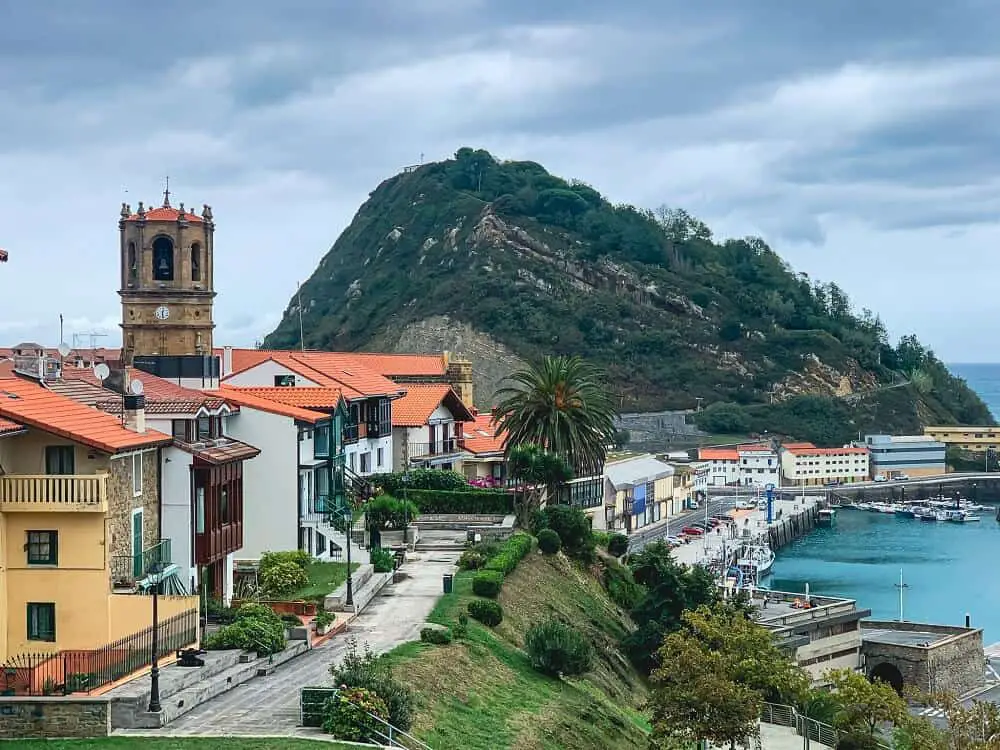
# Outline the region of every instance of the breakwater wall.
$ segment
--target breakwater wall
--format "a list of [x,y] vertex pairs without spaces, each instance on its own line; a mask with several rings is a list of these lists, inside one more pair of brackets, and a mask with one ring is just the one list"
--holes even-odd
[[807,534],[816,527],[820,504],[812,504],[798,511],[794,512],[775,521],[767,530],[768,540],[771,549],[776,551],[782,547]]
[[997,479],[979,479],[973,481],[934,483],[907,484],[888,482],[873,486],[871,485],[860,488],[853,488],[849,485],[829,489],[829,498],[835,504],[846,502],[900,502],[925,500],[942,496],[949,497],[959,496],[975,502],[1000,502],[1000,474]]

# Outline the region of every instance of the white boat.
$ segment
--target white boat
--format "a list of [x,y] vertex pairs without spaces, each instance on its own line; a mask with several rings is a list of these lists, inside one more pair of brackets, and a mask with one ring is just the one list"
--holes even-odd
[[981,520],[979,516],[968,512],[964,510],[953,510],[949,511],[945,511],[948,521],[954,523],[958,523],[977,522]]
[[737,567],[747,573],[752,573],[754,579],[758,580],[769,572],[773,566],[775,555],[768,545],[761,544],[747,544],[740,548],[737,557]]
[[918,516],[921,521],[928,522],[942,522],[948,520],[948,515],[945,511],[937,510],[928,510],[923,512]]

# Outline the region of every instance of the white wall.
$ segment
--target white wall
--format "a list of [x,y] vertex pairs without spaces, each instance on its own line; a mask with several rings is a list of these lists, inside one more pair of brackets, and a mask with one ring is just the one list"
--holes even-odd
[[[393,440],[391,435],[374,439],[364,438],[355,443],[345,446],[346,465],[358,474],[365,475],[391,472],[393,465]],[[368,451],[371,455],[369,471],[361,471],[360,464],[360,455]],[[377,464],[378,448],[382,448],[382,465]]]
[[229,418],[227,426],[228,435],[256,446],[261,450],[260,455],[243,464],[244,518],[244,546],[236,555],[236,559],[257,560],[263,552],[294,550],[298,548],[298,429],[291,418],[241,406],[240,413]]
[[193,455],[173,446],[164,449],[162,453],[163,464],[161,468],[163,483],[162,506],[162,536],[171,540],[172,561],[181,568],[180,578],[193,591],[197,591],[197,569],[193,560],[194,553],[192,540],[193,524],[191,505],[191,467],[193,460]]
[[275,387],[274,375],[293,375],[295,379],[295,386],[315,387],[319,385],[301,376],[284,366],[273,361],[268,360],[246,370],[224,379],[225,384],[233,386]]

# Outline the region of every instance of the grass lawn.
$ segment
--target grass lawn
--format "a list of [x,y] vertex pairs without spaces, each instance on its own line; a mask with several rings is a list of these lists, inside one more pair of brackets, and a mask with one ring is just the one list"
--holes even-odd
[[[364,746],[294,738],[282,738],[262,739],[258,738],[188,737],[155,738],[143,737],[110,737],[98,739],[76,740],[19,740],[17,746],[26,750],[230,750],[358,750]],[[5,747],[5,742],[0,739],[0,748]]]
[[[288,597],[289,600],[306,600],[319,599],[333,592],[347,580],[347,564],[338,562],[310,562],[305,569],[309,580],[309,584]],[[356,571],[360,564],[352,562],[352,569]]]
[[[618,649],[617,642],[628,626],[590,574],[562,559],[542,557],[532,552],[505,581],[500,599],[505,613],[504,622],[492,630],[470,619],[468,636],[447,646],[434,646],[417,642],[405,644],[390,652],[397,676],[417,693],[417,708],[413,733],[431,746],[469,750],[593,748],[613,747],[617,750],[645,750],[648,746],[649,725],[636,707],[647,695],[645,685]],[[528,627],[553,615],[574,623],[589,634],[597,652],[593,669],[584,677],[559,680],[547,677],[534,670],[521,647]],[[443,596],[427,619],[452,626],[474,596],[471,590],[472,572],[458,572],[453,594]]]

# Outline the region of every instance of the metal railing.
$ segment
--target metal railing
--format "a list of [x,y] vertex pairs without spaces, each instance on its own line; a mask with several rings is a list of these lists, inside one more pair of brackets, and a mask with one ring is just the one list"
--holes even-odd
[[[10,657],[0,665],[0,695],[67,695],[73,693],[89,693],[151,664],[153,627],[149,627],[98,649],[80,650],[63,650],[54,652],[21,654]],[[198,636],[198,610],[192,609],[160,622],[158,629],[157,659],[197,642]]]
[[[810,742],[815,742],[832,748],[836,746],[840,739],[840,733],[834,727],[799,713],[796,708],[786,705],[769,703],[765,703],[761,715],[761,722],[764,723],[793,728],[799,736],[803,737],[803,748],[808,750]],[[889,746],[879,742],[878,746],[884,750],[890,750]]]
[[[304,727],[322,727],[324,714],[324,707],[327,699],[337,694],[340,690],[330,687],[307,687],[300,690],[300,725]],[[374,721],[378,728],[373,731],[374,739],[379,741],[387,747],[408,750],[433,750],[427,744],[391,724],[387,721],[373,714],[365,712],[370,720]]]
[[23,510],[38,510],[37,504],[51,504],[54,511],[62,510],[66,504],[92,506],[92,510],[105,510],[107,503],[107,474],[81,475],[15,475],[0,476],[0,503],[5,511],[17,511],[19,505],[33,504]]
[[159,573],[172,562],[171,539],[163,539],[154,545],[138,553],[131,555],[117,555],[111,557],[111,574],[113,587],[133,588],[137,582],[151,574]]
[[408,455],[410,459],[451,454],[458,452],[460,448],[457,438],[451,437],[430,442],[408,443]]

